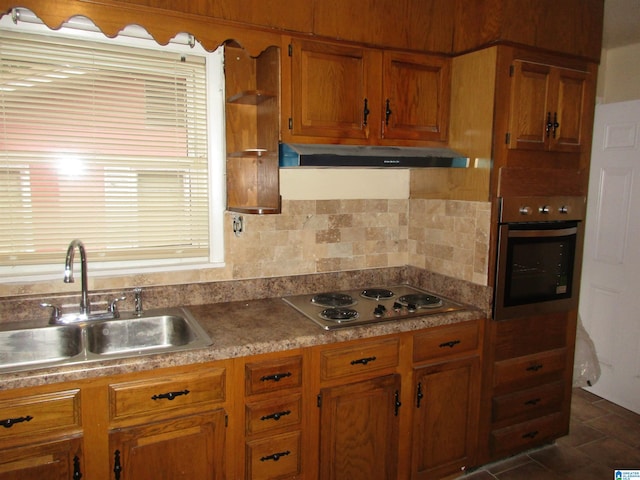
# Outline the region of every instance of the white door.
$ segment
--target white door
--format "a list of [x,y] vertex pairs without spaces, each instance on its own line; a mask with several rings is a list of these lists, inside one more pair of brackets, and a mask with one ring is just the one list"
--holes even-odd
[[589,391],[640,414],[640,100],[612,104],[598,105],[596,109],[587,212],[581,295],[579,310],[584,326],[594,342],[602,373],[600,379]]

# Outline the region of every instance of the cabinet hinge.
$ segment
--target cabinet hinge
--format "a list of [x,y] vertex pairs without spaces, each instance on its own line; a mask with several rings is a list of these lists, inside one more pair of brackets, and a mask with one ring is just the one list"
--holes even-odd
[[293,48],[292,44],[289,44],[288,47],[288,56],[291,57],[292,57],[293,53]]
[[292,117],[289,117],[288,122],[288,129],[291,130],[293,129],[293,122]]
[[505,144],[509,145],[510,143],[510,134],[508,131],[505,136]]
[[322,404],[322,399],[321,394],[318,394],[317,397],[317,407],[320,408],[321,408]]
[[510,65],[509,70],[509,76],[512,77],[514,76],[515,70],[515,69],[514,65]]

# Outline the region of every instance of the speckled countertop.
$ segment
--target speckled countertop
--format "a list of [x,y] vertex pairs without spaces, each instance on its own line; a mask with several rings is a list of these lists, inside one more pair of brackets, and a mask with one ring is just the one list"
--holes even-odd
[[[252,299],[185,305],[212,339],[214,343],[208,347],[171,353],[144,355],[114,360],[101,360],[12,372],[0,373],[0,390],[5,390],[65,381],[76,381],[96,377],[150,370],[167,367],[193,364],[344,341],[363,338],[367,338],[455,323],[482,317],[486,312],[482,307],[489,297],[484,289],[475,289],[475,295],[469,295],[475,287],[463,288],[459,285],[453,285],[460,295],[453,295],[454,290],[447,291],[448,282],[444,282],[437,292],[454,300],[470,305],[469,310],[465,310],[339,329],[331,331],[325,331],[283,301],[280,297],[291,293],[285,289],[281,291],[272,291],[277,297]],[[397,278],[393,280],[414,284],[425,288],[421,278],[414,277],[409,279]]]

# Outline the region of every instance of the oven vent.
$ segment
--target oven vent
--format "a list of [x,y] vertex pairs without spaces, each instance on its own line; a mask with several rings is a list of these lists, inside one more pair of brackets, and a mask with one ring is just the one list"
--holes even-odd
[[364,146],[309,144],[287,144],[281,143],[279,149],[279,166],[283,168],[292,167],[361,167],[384,168],[392,167],[401,168],[419,168],[434,167],[467,168],[469,164],[469,158],[453,150],[446,148],[390,147],[382,146]]

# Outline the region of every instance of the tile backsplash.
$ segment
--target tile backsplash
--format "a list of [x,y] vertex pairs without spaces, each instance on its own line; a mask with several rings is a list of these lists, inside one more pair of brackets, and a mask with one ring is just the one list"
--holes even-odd
[[[109,290],[130,288],[134,286],[171,285],[371,269],[409,265],[480,285],[487,284],[487,259],[489,247],[490,204],[485,202],[415,199],[367,199],[363,200],[283,200],[281,215],[243,215],[244,231],[237,237],[232,230],[233,212],[225,213],[225,267],[114,276],[90,276],[89,290]],[[0,285],[0,297],[22,295],[78,292],[79,284],[63,284],[62,275],[59,281],[38,282]],[[92,256],[88,250],[89,264]]]

